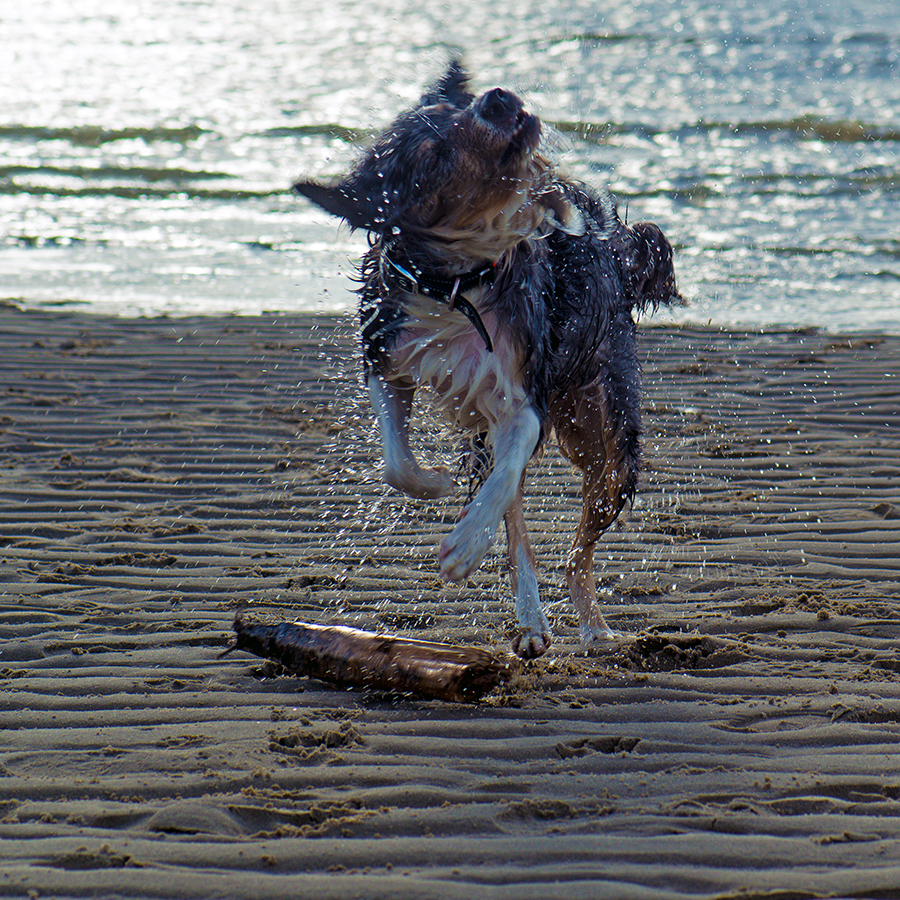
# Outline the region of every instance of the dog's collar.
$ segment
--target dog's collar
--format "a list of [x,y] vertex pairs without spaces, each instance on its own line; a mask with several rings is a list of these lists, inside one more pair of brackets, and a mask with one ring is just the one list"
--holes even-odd
[[495,264],[488,264],[451,278],[444,276],[424,273],[411,265],[407,269],[391,257],[387,252],[383,252],[381,257],[382,261],[382,278],[389,273],[392,285],[412,293],[420,294],[448,304],[451,309],[459,310],[472,324],[484,342],[488,352],[493,352],[492,341],[477,310],[464,296],[465,292],[479,286],[493,283],[496,273]]

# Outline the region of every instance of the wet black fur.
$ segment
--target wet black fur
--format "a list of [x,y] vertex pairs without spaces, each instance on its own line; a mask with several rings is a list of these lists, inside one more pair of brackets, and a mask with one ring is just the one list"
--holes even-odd
[[[629,227],[619,219],[613,199],[582,184],[560,179],[556,187],[585,219],[584,233],[578,235],[551,225],[510,249],[498,269],[498,276],[479,307],[481,312],[495,311],[524,352],[527,361],[522,376],[543,425],[544,437],[549,431],[548,410],[554,397],[600,380],[605,385],[612,421],[607,423],[622,435],[635,473],[640,459],[640,377],[633,312],[678,301],[670,245],[657,226],[645,223]],[[453,154],[440,155],[440,139],[455,115],[475,101],[462,68],[454,63],[436,85],[424,94],[418,107],[401,115],[374,144],[348,176],[329,188],[308,181],[295,184],[295,190],[348,222],[352,228],[369,231],[370,248],[361,261],[358,278],[364,359],[367,371],[381,369],[407,318],[400,292],[391,290],[383,275],[382,255],[387,251],[425,271],[446,276],[456,275],[436,248],[421,241],[427,225],[408,216],[409,211],[453,169]],[[425,140],[439,145],[428,171],[423,171],[417,149]],[[484,453],[474,453],[476,477],[484,472]],[[622,498],[633,494],[633,478]],[[472,268],[485,261],[472,258]]]

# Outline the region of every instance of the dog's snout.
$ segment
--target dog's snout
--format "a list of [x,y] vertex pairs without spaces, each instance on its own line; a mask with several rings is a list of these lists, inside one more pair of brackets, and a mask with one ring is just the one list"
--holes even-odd
[[500,88],[496,88],[483,95],[480,105],[480,113],[484,119],[497,123],[515,119],[522,108],[522,102],[516,95]]

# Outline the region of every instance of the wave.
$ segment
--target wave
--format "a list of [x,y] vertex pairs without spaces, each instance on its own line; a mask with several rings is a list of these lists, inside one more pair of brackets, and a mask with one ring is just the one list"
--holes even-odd
[[741,123],[721,124],[711,124],[706,126],[706,130],[727,129],[734,134],[759,133],[775,133],[784,132],[794,134],[804,139],[816,139],[835,142],[843,142],[896,141],[900,140],[900,129],[867,124],[856,120],[829,120],[813,116],[799,116],[791,119]]
[[[672,127],[639,122],[596,122],[580,120],[548,120],[546,124],[560,133],[587,139],[602,139],[619,134],[652,137],[662,134],[690,135],[724,131],[734,134],[792,134],[801,138],[840,142],[900,141],[900,128],[866,123],[858,120],[832,120],[811,115],[792,118],[742,122],[723,121],[684,123]],[[60,140],[79,146],[94,147],[113,142],[138,139],[147,142],[165,142],[188,143],[212,132],[197,125],[112,128],[96,125],[85,125],[60,127],[11,124],[0,126],[0,140]],[[258,136],[271,138],[319,136],[337,139],[354,145],[367,142],[375,135],[371,129],[359,126],[334,123],[320,123],[277,127],[258,132]]]
[[[700,45],[717,39],[730,47],[752,48],[759,47],[772,48],[775,36],[769,29],[754,32],[738,30],[714,35],[702,32],[661,30],[656,32],[642,31],[590,31],[566,33],[547,37],[540,42],[552,47],[564,44],[605,45],[628,43],[648,43],[670,47]],[[808,48],[817,47],[829,47],[835,44],[845,47],[857,46],[878,48],[894,46],[897,37],[890,31],[844,31],[836,33],[808,31],[804,34],[791,34],[788,40],[791,44]]]
[[[235,183],[237,177],[226,172],[163,166],[71,165],[31,165],[16,163],[0,166],[0,195],[53,195],[63,197],[111,196],[127,199],[178,197],[230,200],[261,198],[288,193],[287,188],[257,188]],[[226,182],[215,186],[202,187],[199,183],[211,181]]]
[[139,139],[148,142],[166,141],[180,143],[188,143],[209,132],[197,125],[112,128],[96,125],[86,125],[58,127],[13,124],[0,126],[0,139],[43,140],[56,140],[65,141],[80,146],[98,146],[115,141]]
[[9,182],[0,184],[0,195],[22,194],[37,196],[50,195],[61,197],[115,197],[123,199],[136,199],[165,198],[175,196],[201,200],[238,200],[266,198],[291,194],[288,189],[268,189],[258,190],[243,188],[214,188],[206,189],[188,185],[155,186],[149,185],[100,185],[88,183],[84,185],[66,186],[39,184],[22,184]]
[[644,123],[589,122],[581,121],[548,121],[548,125],[560,132],[585,139],[603,140],[616,135],[627,135],[651,138],[666,134],[676,138],[724,132],[734,135],[773,135],[784,134],[804,140],[820,140],[839,143],[894,141],[900,140],[900,129],[888,126],[872,125],[856,120],[833,120],[812,116],[801,116],[792,118],[742,122],[728,122],[722,121],[687,123],[671,127],[660,126]]
[[58,166],[50,165],[32,166],[21,164],[0,165],[0,178],[27,175],[57,175],[90,179],[113,179],[130,178],[150,182],[168,181],[173,182],[193,181],[200,179],[218,179],[234,177],[227,173],[167,167],[76,166]]
[[258,134],[263,137],[291,137],[322,136],[338,139],[353,144],[363,143],[375,137],[375,132],[371,129],[355,126],[346,126],[334,123],[322,123],[291,126],[280,126],[268,129]]

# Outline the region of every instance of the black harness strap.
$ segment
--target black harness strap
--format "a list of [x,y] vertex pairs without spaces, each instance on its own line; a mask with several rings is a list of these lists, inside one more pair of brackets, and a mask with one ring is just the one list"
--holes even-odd
[[448,304],[451,309],[458,310],[469,320],[484,342],[488,352],[493,352],[492,341],[477,310],[464,295],[465,292],[479,286],[493,283],[497,271],[493,263],[452,278],[433,274],[426,274],[415,269],[415,274],[391,258],[386,252],[381,255],[382,263],[382,276],[388,286],[393,286],[412,293],[417,293]]

